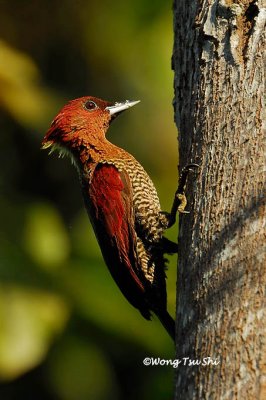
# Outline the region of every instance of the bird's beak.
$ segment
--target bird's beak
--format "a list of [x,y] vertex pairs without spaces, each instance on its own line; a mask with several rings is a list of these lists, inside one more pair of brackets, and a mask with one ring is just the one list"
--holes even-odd
[[116,115],[127,109],[132,107],[140,102],[140,100],[136,101],[132,101],[126,100],[125,102],[119,103],[118,102],[110,106],[108,106],[104,109],[109,110],[111,116]]

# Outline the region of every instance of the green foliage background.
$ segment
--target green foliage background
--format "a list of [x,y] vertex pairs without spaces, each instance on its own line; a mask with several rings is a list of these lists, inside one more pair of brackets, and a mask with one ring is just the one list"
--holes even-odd
[[[123,297],[113,282],[105,266],[84,209],[76,173],[68,159],[61,160],[40,150],[40,143],[53,118],[67,100],[89,94],[109,100],[141,99],[141,103],[115,121],[109,132],[109,139],[130,152],[143,164],[157,186],[163,209],[169,210],[177,183],[177,143],[171,102],[173,97],[171,64],[172,40],[172,13],[170,1],[160,0],[111,1],[59,0],[52,1],[0,0],[0,124],[1,128],[0,217],[0,399],[76,400],[135,399],[170,399],[173,385],[173,370],[169,367],[146,367],[141,363],[144,357],[174,358],[174,346],[157,320],[148,323]],[[168,299],[170,312],[174,314],[176,270],[176,258],[169,263],[168,278]],[[175,240],[177,233],[176,226],[168,236]]]

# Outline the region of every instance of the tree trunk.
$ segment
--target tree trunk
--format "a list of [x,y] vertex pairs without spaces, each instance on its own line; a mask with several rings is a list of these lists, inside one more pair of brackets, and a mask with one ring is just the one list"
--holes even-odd
[[[262,7],[262,1],[241,1],[223,0],[195,1],[175,0],[174,5],[175,40],[173,58],[173,67],[175,71],[175,119],[179,130],[180,160],[181,167],[194,161],[200,165],[197,175],[191,174],[186,189],[190,214],[181,216],[180,220],[177,307],[176,357],[180,362],[177,369],[175,399],[266,399],[264,363],[266,358],[265,343],[265,286],[266,274],[264,225],[265,221],[265,209],[263,205],[264,164],[262,119],[264,84],[265,18],[266,12]],[[209,357],[219,365],[203,365],[205,357]],[[192,360],[202,364],[194,366],[188,366]]]

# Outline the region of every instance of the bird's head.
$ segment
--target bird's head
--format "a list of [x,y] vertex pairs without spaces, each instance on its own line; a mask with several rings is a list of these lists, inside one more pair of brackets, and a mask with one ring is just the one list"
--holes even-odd
[[106,132],[112,120],[122,112],[138,103],[139,101],[127,101],[120,103],[113,103],[89,96],[87,96],[70,101],[63,107],[53,121],[42,142],[42,149],[50,148],[51,150],[58,149],[64,154],[64,152],[70,153],[79,148],[92,146],[97,147],[104,140]]

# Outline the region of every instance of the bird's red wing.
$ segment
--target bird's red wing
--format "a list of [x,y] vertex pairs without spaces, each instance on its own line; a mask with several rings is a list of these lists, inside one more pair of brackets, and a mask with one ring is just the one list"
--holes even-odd
[[123,292],[122,281],[120,285],[120,278],[125,277],[130,286],[136,286],[140,292],[145,291],[137,271],[136,248],[136,235],[134,231],[134,220],[132,190],[127,173],[119,171],[115,166],[106,164],[100,164],[95,168],[89,189],[90,207],[90,215],[100,246],[108,267]]

